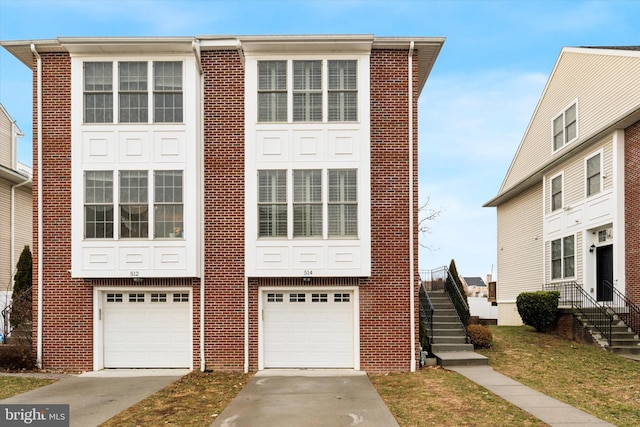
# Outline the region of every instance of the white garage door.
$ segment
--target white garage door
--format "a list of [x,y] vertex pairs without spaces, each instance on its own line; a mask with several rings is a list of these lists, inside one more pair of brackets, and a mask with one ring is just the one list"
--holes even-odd
[[128,291],[124,292],[103,292],[104,368],[189,368],[191,351],[190,304],[190,294],[186,292],[165,292]]
[[292,291],[269,291],[263,293],[264,363],[265,368],[354,368],[354,314],[353,291]]

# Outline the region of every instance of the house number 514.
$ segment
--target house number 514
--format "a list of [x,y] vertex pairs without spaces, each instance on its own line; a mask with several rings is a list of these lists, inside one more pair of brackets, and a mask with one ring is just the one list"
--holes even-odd
[[313,271],[311,270],[304,270],[304,276],[311,276],[313,275]]

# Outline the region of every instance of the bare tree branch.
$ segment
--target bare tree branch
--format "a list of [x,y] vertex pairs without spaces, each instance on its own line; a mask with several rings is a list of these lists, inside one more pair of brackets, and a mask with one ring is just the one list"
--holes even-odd
[[[419,213],[418,230],[420,237],[424,237],[431,233],[431,229],[430,222],[434,221],[441,215],[442,211],[441,209],[434,209],[430,207],[430,197],[427,197],[426,201],[419,207]],[[421,241],[419,245],[430,250],[434,250],[422,241]]]

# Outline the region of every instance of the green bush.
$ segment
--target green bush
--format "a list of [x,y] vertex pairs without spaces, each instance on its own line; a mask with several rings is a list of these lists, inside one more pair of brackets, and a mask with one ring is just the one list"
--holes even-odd
[[524,324],[534,327],[539,332],[545,331],[555,320],[557,315],[559,299],[560,295],[558,291],[538,291],[536,292],[524,292],[518,295],[516,302],[518,312],[521,317]]
[[472,344],[473,344],[475,349],[482,348],[490,348],[492,343],[492,333],[486,326],[477,324],[473,324],[468,326],[467,332]]
[[12,340],[16,343],[0,345],[0,370],[14,371],[27,370],[31,370],[35,368],[35,359],[29,341],[19,339],[17,340]]

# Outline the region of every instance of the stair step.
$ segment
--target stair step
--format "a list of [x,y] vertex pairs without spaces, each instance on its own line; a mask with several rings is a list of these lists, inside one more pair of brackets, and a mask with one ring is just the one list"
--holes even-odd
[[434,330],[439,329],[461,329],[461,325],[459,321],[457,322],[435,322],[434,320],[433,324],[433,328]]
[[433,353],[442,352],[473,352],[474,350],[473,344],[468,344],[442,343],[440,344],[434,343],[430,346]]
[[467,344],[467,337],[464,335],[453,336],[449,335],[444,335],[440,336],[435,336],[431,338],[432,343],[443,344]]
[[634,346],[610,346],[608,347],[609,351],[613,352],[617,354],[629,354],[640,355],[640,346],[636,345]]
[[438,364],[444,368],[456,366],[483,366],[488,365],[488,358],[472,351],[452,351],[448,352],[444,351],[445,352],[433,352],[437,359]]
[[460,337],[466,337],[467,336],[465,331],[461,328],[459,329],[434,329],[432,332],[432,336],[435,337],[453,336]]

